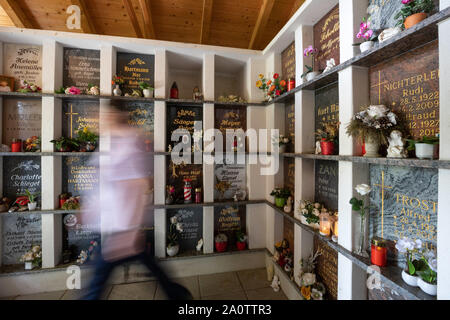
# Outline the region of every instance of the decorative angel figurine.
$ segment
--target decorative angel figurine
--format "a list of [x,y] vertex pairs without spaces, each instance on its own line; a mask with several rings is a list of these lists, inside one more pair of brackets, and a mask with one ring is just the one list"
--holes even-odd
[[404,147],[405,143],[404,144],[404,139],[402,138],[402,134],[401,132],[397,130],[393,130],[388,138],[389,145],[387,158],[406,158],[407,156],[407,151]]
[[275,292],[278,292],[280,289],[280,281],[277,275],[274,275],[273,280],[271,286]]
[[336,63],[334,58],[330,58],[332,59],[326,61],[326,65],[327,65],[323,73],[326,73],[327,72],[336,66]]

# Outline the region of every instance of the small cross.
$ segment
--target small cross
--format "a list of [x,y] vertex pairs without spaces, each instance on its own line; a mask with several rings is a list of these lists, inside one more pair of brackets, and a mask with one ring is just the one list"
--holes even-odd
[[386,186],[385,183],[385,173],[386,172],[382,171],[382,180],[381,184],[374,184],[374,186],[382,187],[381,188],[381,195],[382,207],[382,236],[381,236],[383,239],[384,231],[384,201],[385,189],[391,189],[394,187]]
[[378,87],[378,91],[379,91],[378,95],[379,99],[378,104],[381,104],[381,86],[389,82],[387,81],[381,82],[381,71],[378,71],[378,84],[371,86],[371,88]]
[[74,115],[78,115],[78,113],[73,113],[73,106],[71,103],[70,108],[70,113],[66,113],[66,115],[70,115],[70,138],[74,137],[73,136],[73,117]]

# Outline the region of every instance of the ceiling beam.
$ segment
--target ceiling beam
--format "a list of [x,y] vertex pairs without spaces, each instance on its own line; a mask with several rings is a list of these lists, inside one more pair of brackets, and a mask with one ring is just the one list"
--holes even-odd
[[262,33],[266,26],[270,16],[275,0],[263,0],[263,3],[261,7],[251,39],[249,45],[248,49],[253,49],[258,42],[261,33]]
[[213,0],[203,0],[202,22],[201,26],[200,43],[201,44],[202,44],[206,43],[209,37],[210,28],[212,16]]
[[293,6],[289,17],[292,17],[295,13],[305,1],[306,0],[297,0],[295,1]]
[[85,0],[71,0],[72,5],[77,5],[81,10],[81,29],[83,33],[86,33],[97,34],[97,31],[93,20],[88,9],[87,4]]
[[31,29],[36,28],[32,20],[26,15],[21,6],[16,0],[0,0],[0,4],[4,10],[16,27],[21,28],[29,28]]
[[126,9],[129,16],[134,29],[135,33],[138,38],[143,38],[143,36],[139,23],[137,19],[136,14],[133,8],[133,6],[131,2],[131,0],[123,0],[123,3]]
[[148,39],[156,39],[155,33],[152,20],[152,16],[151,5],[150,0],[139,0],[140,7],[143,14],[144,26],[144,37]]

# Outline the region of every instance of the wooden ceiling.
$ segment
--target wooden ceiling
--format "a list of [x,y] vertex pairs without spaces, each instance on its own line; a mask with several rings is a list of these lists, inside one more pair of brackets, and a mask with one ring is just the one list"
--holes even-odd
[[[95,34],[143,38],[161,40],[261,50],[268,44],[305,0],[38,0],[0,0],[0,25],[49,30],[91,33]],[[66,21],[69,16],[66,12],[67,7],[73,4],[78,5],[81,10],[81,30],[69,30],[66,25]]]

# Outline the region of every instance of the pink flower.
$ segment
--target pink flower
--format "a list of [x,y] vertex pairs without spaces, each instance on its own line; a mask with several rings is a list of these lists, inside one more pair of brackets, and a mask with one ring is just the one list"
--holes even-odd
[[369,30],[364,34],[364,38],[367,40],[369,40],[373,35],[373,30]]
[[76,95],[80,95],[81,94],[81,90],[76,87],[73,86],[68,89],[68,94]]
[[405,5],[410,3],[414,1],[415,0],[402,0],[402,4],[404,4]]
[[318,50],[312,47],[314,46],[311,45],[307,47],[304,51],[304,55],[305,57],[319,53],[318,52]]

